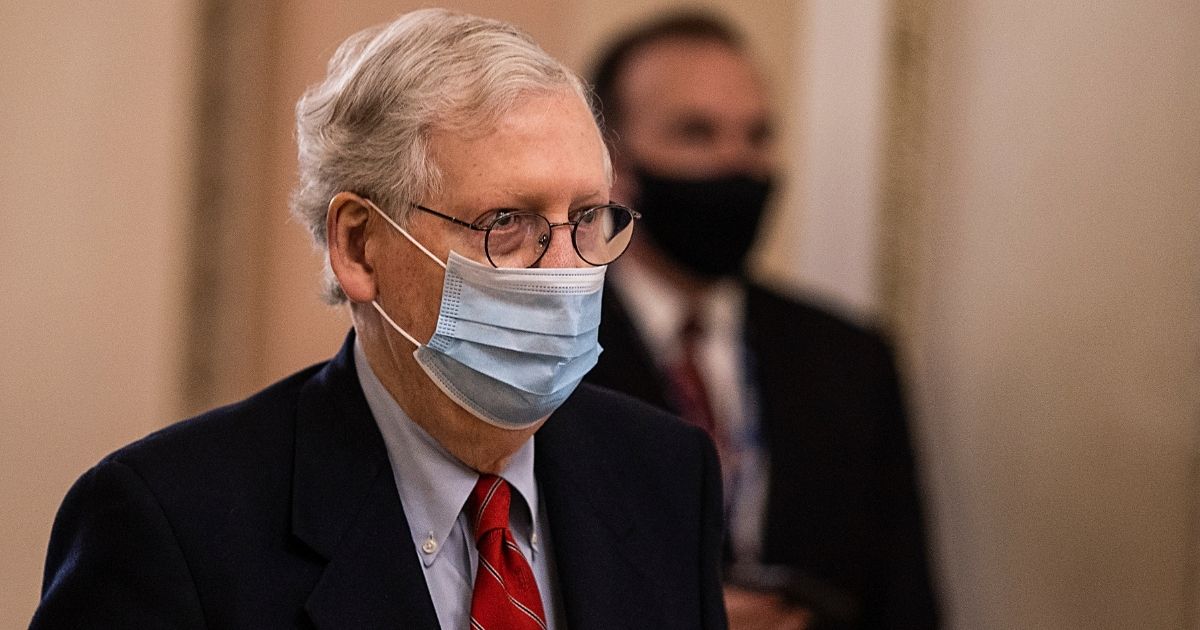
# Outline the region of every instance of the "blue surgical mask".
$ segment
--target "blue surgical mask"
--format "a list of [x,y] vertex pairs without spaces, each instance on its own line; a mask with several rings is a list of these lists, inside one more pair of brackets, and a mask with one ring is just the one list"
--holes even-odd
[[369,205],[445,271],[439,318],[431,340],[423,345],[405,331],[373,300],[372,305],[393,328],[416,346],[413,356],[428,376],[450,399],[485,422],[501,428],[515,430],[530,427],[559,407],[596,363],[601,349],[597,341],[605,267],[525,269],[501,269],[477,263],[452,251],[444,264],[370,201]]

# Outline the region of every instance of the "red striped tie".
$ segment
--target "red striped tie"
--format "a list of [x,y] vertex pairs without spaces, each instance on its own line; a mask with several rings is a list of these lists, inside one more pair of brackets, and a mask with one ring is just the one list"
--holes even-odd
[[540,595],[532,570],[516,544],[508,525],[510,498],[510,488],[507,482],[497,476],[484,474],[479,479],[467,501],[468,514],[472,517],[479,557],[471,608],[471,630],[546,630],[545,616]]

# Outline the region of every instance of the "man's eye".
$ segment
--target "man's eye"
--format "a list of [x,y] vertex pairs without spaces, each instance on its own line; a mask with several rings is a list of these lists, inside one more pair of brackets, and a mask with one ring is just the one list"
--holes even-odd
[[514,210],[493,210],[476,219],[474,225],[485,227],[492,229],[504,229],[511,228],[521,222],[521,217],[522,213]]
[[516,223],[517,219],[515,215],[511,213],[502,213],[497,215],[492,224],[492,229],[501,229],[510,227]]
[[704,121],[698,120],[691,120],[682,122],[674,128],[674,137],[679,141],[691,144],[696,144],[710,142],[715,138],[716,131],[714,126]]
[[597,213],[595,208],[586,208],[584,209],[572,212],[568,217],[570,221],[580,224],[587,224],[595,221]]
[[756,147],[762,147],[771,143],[774,137],[774,131],[770,124],[763,122],[755,124],[751,127],[748,133],[748,139],[751,144]]

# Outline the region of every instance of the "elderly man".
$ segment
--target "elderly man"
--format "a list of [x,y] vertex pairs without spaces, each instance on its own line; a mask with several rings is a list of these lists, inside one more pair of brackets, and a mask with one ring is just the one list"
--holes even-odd
[[636,213],[610,202],[609,159],[578,79],[509,24],[430,9],[352,36],[335,53],[325,79],[297,104],[301,182],[294,208],[328,252],[330,296],[348,302],[355,326],[339,355],[240,402],[170,427],[111,455],[82,477],[64,501],[52,533],[42,598],[32,627],[319,628],[719,628],[725,625],[720,591],[721,501],[715,450],[704,433],[632,400],[578,383],[595,362],[603,271],[629,243]]
[[765,90],[738,33],[707,14],[675,14],[643,25],[618,38],[599,58],[593,77],[613,150],[616,181],[612,196],[645,215],[629,253],[611,269],[600,338],[607,351],[587,379],[673,409],[714,433],[722,457],[729,523],[730,582],[781,594],[774,599],[731,588],[727,602],[732,628],[745,619],[762,628],[778,612],[777,626],[927,628],[936,626],[936,607],[928,573],[921,515],[905,416],[890,353],[879,336],[814,305],[796,302],[745,280],[741,266],[754,240],[777,169],[772,153],[770,116]]

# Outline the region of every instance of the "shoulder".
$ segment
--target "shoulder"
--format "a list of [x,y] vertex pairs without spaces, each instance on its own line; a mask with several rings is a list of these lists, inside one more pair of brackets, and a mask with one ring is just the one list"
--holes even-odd
[[747,323],[749,327],[779,326],[776,332],[788,338],[800,335],[818,335],[842,342],[847,341],[862,344],[886,345],[885,339],[878,329],[864,321],[858,321],[847,313],[840,311],[832,305],[804,296],[791,296],[760,285],[751,284],[746,286],[746,303]]
[[538,462],[542,472],[576,481],[580,487],[590,487],[593,497],[604,496],[614,500],[614,510],[645,514],[664,510],[676,517],[664,517],[664,524],[683,514],[699,519],[712,504],[720,504],[719,466],[715,447],[707,433],[667,412],[626,395],[598,386],[583,384],[537,434]]
[[157,465],[178,469],[189,465],[200,466],[218,465],[227,466],[238,461],[240,456],[259,458],[284,444],[290,448],[290,439],[285,439],[294,429],[294,421],[301,391],[324,364],[319,364],[290,376],[241,401],[220,407],[170,425],[124,447],[107,456],[101,463],[118,462],[138,471]]
[[677,416],[627,395],[602,387],[584,383],[539,432],[538,439],[544,442],[546,455],[570,453],[572,460],[581,466],[595,466],[607,469],[606,474],[623,478],[623,483],[672,486],[677,484],[698,486],[711,469],[716,469],[716,450],[706,432],[680,420]]
[[676,415],[624,393],[594,384],[582,383],[556,416],[566,417],[571,429],[605,441],[618,440],[628,441],[633,440],[649,441],[705,439],[702,431],[681,421]]
[[169,426],[112,453],[82,475],[67,494],[56,515],[47,551],[42,600],[34,627],[76,627],[80,613],[111,620],[123,627],[144,627],[149,619],[176,627],[203,627],[199,592],[226,559],[237,558],[238,567],[270,561],[261,540],[277,539],[289,513],[296,405],[320,366],[298,373],[245,400]]
[[[240,402],[221,407],[161,429],[106,456],[79,479],[64,500],[59,514],[62,527],[85,529],[95,524],[86,517],[75,519],[68,517],[80,506],[112,502],[113,519],[156,514],[177,533],[206,530],[210,533],[276,521],[288,508],[295,452],[297,408],[303,391],[322,367],[318,365],[297,373]],[[113,502],[105,497],[125,497]]]
[[237,511],[243,519],[266,519],[285,508],[284,503],[289,496],[296,440],[297,413],[303,392],[322,366],[318,365],[292,375],[239,402],[217,408],[158,430],[106,456],[76,484],[75,497],[94,487],[97,479],[119,480],[127,490],[145,494],[169,520],[217,519]]
[[746,333],[749,346],[767,364],[785,362],[790,365],[804,365],[814,369],[865,371],[893,370],[894,354],[890,342],[880,331],[864,322],[859,322],[827,305],[814,301],[791,297],[757,285],[748,285],[746,299]]

